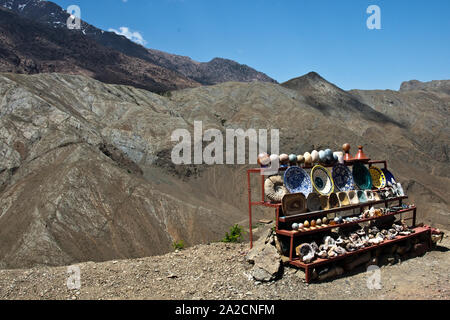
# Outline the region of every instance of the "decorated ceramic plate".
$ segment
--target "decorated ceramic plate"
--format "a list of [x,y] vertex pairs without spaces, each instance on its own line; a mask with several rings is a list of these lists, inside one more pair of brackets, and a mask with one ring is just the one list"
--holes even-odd
[[371,189],[372,185],[372,181],[371,176],[369,171],[365,165],[359,162],[357,162],[353,165],[353,169],[352,171],[355,184],[362,190],[366,190]]
[[371,166],[369,169],[370,175],[371,175],[372,183],[375,188],[380,189],[386,187],[386,177],[382,170],[376,167]]
[[322,195],[330,195],[334,190],[334,183],[331,175],[329,171],[324,167],[320,165],[316,165],[311,171],[311,180],[314,187],[316,191],[320,193]]
[[354,189],[354,181],[353,176],[350,170],[347,166],[340,164],[338,164],[333,167],[332,173],[332,177],[334,182],[335,187],[340,191],[349,191]]
[[284,183],[286,188],[292,193],[303,193],[307,197],[313,191],[312,186],[311,180],[306,171],[298,166],[292,166],[285,171],[284,178]]
[[389,170],[385,169],[381,169],[385,176],[386,180],[386,185],[396,185],[397,182],[396,181],[393,175]]

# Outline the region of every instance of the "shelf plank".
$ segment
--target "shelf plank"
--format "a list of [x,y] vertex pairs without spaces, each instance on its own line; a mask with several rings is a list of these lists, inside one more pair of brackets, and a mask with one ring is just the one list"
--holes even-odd
[[409,208],[408,208],[380,216],[381,217],[375,217],[357,220],[358,221],[344,223],[331,226],[330,224],[326,227],[318,228],[314,230],[301,231],[297,230],[277,230],[276,233],[282,235],[291,237],[295,237],[307,235],[319,232],[322,232],[341,227],[345,227],[361,223],[375,220],[408,212],[415,210],[417,208],[414,206]]
[[372,250],[391,244],[410,238],[415,237],[430,231],[430,229],[426,227],[417,227],[413,229],[415,232],[409,235],[405,236],[398,236],[392,240],[386,240],[379,244],[364,248],[335,257],[334,258],[324,259],[319,258],[308,264],[301,261],[297,258],[293,259],[290,264],[304,269],[306,268],[310,268],[340,260],[350,256],[355,255]]
[[409,196],[402,196],[400,197],[396,197],[377,201],[373,201],[369,202],[346,206],[327,210],[322,210],[318,211],[299,214],[289,216],[285,216],[279,217],[279,222],[295,222],[302,218],[311,218],[317,216],[324,216],[330,213],[335,213],[337,212],[350,210],[368,206],[390,202],[407,199]]

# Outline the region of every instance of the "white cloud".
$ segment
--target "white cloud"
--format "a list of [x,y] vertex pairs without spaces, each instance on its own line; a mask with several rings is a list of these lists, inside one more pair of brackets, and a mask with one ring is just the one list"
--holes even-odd
[[121,31],[111,28],[107,31],[113,32],[119,35],[123,35],[124,36],[130,40],[141,45],[145,45],[147,42],[143,37],[140,32],[131,30],[127,27],[120,27],[119,30]]

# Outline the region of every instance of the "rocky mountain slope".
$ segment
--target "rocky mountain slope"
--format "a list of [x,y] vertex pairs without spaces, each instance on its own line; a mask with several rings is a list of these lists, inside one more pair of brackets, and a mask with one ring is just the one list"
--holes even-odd
[[[104,84],[86,77],[56,74],[22,75],[4,73],[0,77],[0,268],[17,268],[38,265],[64,265],[84,261],[100,261],[148,256],[169,251],[173,241],[183,240],[189,245],[219,240],[234,222],[246,223],[247,203],[246,166],[219,165],[211,166],[174,166],[170,157],[173,146],[170,137],[174,129],[187,129],[192,133],[194,120],[202,120],[204,130],[214,128],[223,131],[228,128],[280,129],[280,152],[302,154],[307,151],[329,147],[339,149],[345,141],[354,146],[365,145],[365,152],[373,158],[388,160],[390,169],[419,208],[419,220],[447,230],[449,225],[449,180],[448,143],[450,136],[448,125],[448,95],[425,92],[346,92],[331,84],[316,74],[308,74],[296,80],[293,86],[261,82],[247,83],[229,82],[218,85],[173,91],[166,98],[147,91],[126,86]],[[254,222],[263,217],[273,219],[273,211],[255,211]],[[388,95],[398,100],[394,106],[378,103]],[[255,198],[260,190],[255,176]]]
[[450,80],[436,80],[428,82],[423,82],[416,80],[410,80],[412,81],[403,82],[400,89],[401,92],[410,91],[415,91],[422,90],[427,91],[442,92],[448,94],[450,94]]
[[157,95],[130,87],[106,85],[85,77],[49,74],[34,76],[5,74],[0,77],[1,106],[0,111],[0,240],[0,268],[6,268],[47,264],[59,265],[88,260],[101,261],[121,257],[141,257],[169,251],[173,241],[184,240],[187,245],[220,238],[228,227],[241,218],[237,209],[201,193],[196,197],[190,185],[163,173],[157,168],[151,168],[161,149],[167,148],[173,128],[189,128],[183,118],[175,112],[167,100]]
[[[102,30],[82,20],[80,30],[72,30],[71,33],[76,33],[85,39],[89,39],[100,45],[121,53],[129,57],[136,58],[143,61],[160,67],[167,73],[169,71],[189,79],[193,82],[186,84],[182,87],[193,87],[195,82],[204,85],[210,85],[230,81],[250,82],[253,81],[277,82],[268,76],[249,67],[228,59],[216,58],[208,62],[203,63],[192,60],[191,58],[167,53],[153,49],[148,49],[127,39],[126,37]],[[65,10],[56,4],[50,1],[30,0],[0,0],[0,5],[16,13],[21,16],[45,25],[50,28],[58,30],[67,30],[66,26],[69,15]],[[169,87],[165,91],[174,89]]]

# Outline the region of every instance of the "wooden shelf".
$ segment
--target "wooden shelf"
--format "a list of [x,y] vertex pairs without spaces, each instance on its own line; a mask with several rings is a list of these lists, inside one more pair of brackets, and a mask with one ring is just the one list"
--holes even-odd
[[303,269],[308,268],[316,267],[325,264],[340,260],[350,256],[360,254],[364,252],[379,248],[388,245],[410,238],[429,232],[431,233],[431,229],[426,227],[417,227],[413,229],[415,233],[405,236],[398,236],[394,239],[390,240],[384,240],[382,243],[350,252],[336,257],[327,259],[323,259],[319,258],[310,263],[305,263],[299,260],[299,258],[295,258],[289,263],[292,265],[303,268]]
[[301,231],[295,230],[277,230],[276,233],[282,235],[291,237],[295,237],[307,235],[315,233],[322,232],[341,227],[345,227],[365,222],[381,219],[386,217],[393,216],[407,212],[413,211],[417,208],[414,206],[409,208],[390,213],[377,217],[362,219],[356,221],[343,223],[331,226],[330,224],[326,227],[318,228],[314,230]]
[[369,206],[373,206],[373,205],[386,203],[394,201],[403,200],[408,198],[408,196],[403,196],[399,197],[395,197],[377,201],[373,201],[352,205],[325,210],[318,211],[299,214],[289,216],[285,216],[279,217],[279,222],[295,222],[299,219],[311,218],[318,216],[326,216],[327,214],[350,210],[364,207]]

